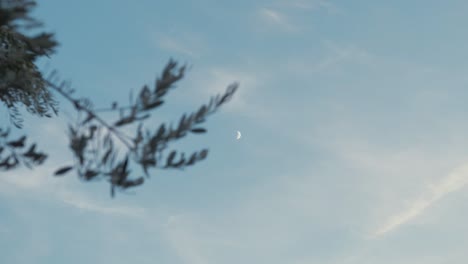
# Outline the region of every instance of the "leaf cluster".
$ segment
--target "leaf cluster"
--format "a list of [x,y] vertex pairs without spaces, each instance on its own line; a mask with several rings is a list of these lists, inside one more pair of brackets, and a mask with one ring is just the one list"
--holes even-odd
[[9,139],[10,133],[10,129],[4,130],[0,128],[0,170],[6,171],[12,169],[16,168],[22,164],[31,169],[35,165],[40,165],[46,160],[47,156],[45,153],[36,150],[36,145],[35,143],[31,145],[27,146],[26,141],[26,136],[22,136],[16,139]]
[[51,33],[44,32],[31,36],[22,31],[42,26],[43,25],[28,15],[35,6],[35,1],[17,0],[0,0],[0,99],[6,106],[9,111],[11,122],[17,127],[22,127],[22,119],[17,106],[24,106],[28,112],[36,115],[50,117],[52,112],[57,114],[57,103],[52,96],[42,75],[35,64],[35,62],[39,57],[51,55],[58,44]]
[[[74,98],[74,90],[64,83],[56,86],[53,81],[49,81],[49,85],[64,97],[70,101],[77,111],[83,114],[75,124],[69,126],[70,147],[75,159],[74,164],[65,166],[57,170],[55,175],[60,176],[75,170],[81,179],[88,181],[104,179],[110,183],[112,197],[115,193],[115,189],[122,190],[143,184],[145,178],[149,177],[149,170],[154,168],[171,169],[169,168],[183,169],[205,159],[208,154],[208,148],[193,152],[189,155],[173,150],[167,151],[170,144],[190,134],[203,134],[207,130],[201,126],[209,115],[213,114],[224,104],[230,100],[238,87],[237,83],[230,84],[225,93],[211,98],[209,103],[203,105],[191,113],[182,115],[176,127],[171,124],[162,123],[155,131],[145,125],[145,121],[151,116],[151,112],[164,105],[166,94],[175,87],[175,83],[183,78],[186,70],[185,65],[179,67],[176,61],[170,60],[162,72],[161,77],[156,80],[153,89],[146,85],[139,90],[135,99],[129,96],[130,104],[122,107],[116,102],[112,103],[109,109],[97,110],[93,108],[93,104],[90,99]],[[100,115],[100,111],[107,111],[110,109],[119,115],[114,121],[104,120]],[[144,176],[130,178],[132,164],[142,169]],[[129,136],[124,133],[124,128],[129,129],[133,124],[135,129],[134,136]]]

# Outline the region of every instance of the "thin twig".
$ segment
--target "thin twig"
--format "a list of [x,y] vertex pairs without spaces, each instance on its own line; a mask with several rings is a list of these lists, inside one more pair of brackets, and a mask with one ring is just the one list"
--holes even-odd
[[92,111],[82,106],[79,102],[79,101],[73,98],[62,90],[61,88],[52,83],[48,81],[46,81],[48,85],[56,91],[66,99],[72,103],[75,108],[79,111],[83,111],[92,116],[96,120],[100,123],[116,136],[124,145],[130,149],[128,150],[133,150],[133,146],[119,133],[121,132],[117,130],[111,125],[110,125],[100,117],[97,115]]

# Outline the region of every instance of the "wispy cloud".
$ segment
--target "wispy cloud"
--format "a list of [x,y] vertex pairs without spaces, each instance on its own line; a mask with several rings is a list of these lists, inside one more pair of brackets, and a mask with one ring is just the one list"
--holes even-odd
[[324,41],[324,46],[329,50],[330,54],[317,64],[315,68],[318,72],[332,67],[335,65],[348,61],[357,62],[369,62],[372,58],[371,54],[365,50],[361,48],[355,46],[349,45],[340,45],[332,41]]
[[[321,146],[337,155],[336,164],[343,167],[349,166],[352,170],[345,176],[353,175],[353,181],[359,181],[363,183],[355,186],[355,193],[365,193],[366,198],[359,202],[365,210],[367,215],[362,223],[366,238],[378,238],[395,231],[406,224],[418,221],[427,221],[428,213],[434,213],[430,208],[446,196],[459,190],[468,184],[468,165],[465,151],[467,143],[465,134],[452,131],[466,131],[466,127],[454,119],[447,118],[443,121],[434,120],[430,125],[433,132],[426,132],[425,126],[419,125],[417,137],[411,134],[416,132],[405,125],[401,118],[397,120],[400,124],[398,135],[391,135],[387,132],[369,133],[371,127],[379,132],[380,123],[375,122],[371,124],[344,114],[340,111],[339,118],[329,111],[328,120],[320,125],[315,131],[308,131],[303,142],[309,142],[315,147]],[[436,127],[441,127],[444,123],[443,133],[434,132]],[[417,109],[422,102],[413,102]],[[365,112],[360,116],[366,116]],[[430,187],[426,187],[430,181]]]
[[440,182],[431,186],[420,198],[412,202],[408,209],[398,213],[390,218],[386,223],[379,228],[373,233],[373,237],[379,237],[395,230],[399,227],[410,221],[425,212],[425,210],[448,194],[459,190],[468,184],[468,163],[466,163],[457,168]]
[[308,17],[312,11],[316,12],[323,9],[332,14],[340,13],[340,9],[330,1],[324,0],[285,0],[283,1],[278,1],[273,3],[268,7],[262,7],[258,9],[258,16],[263,23],[276,30],[280,30],[288,32],[300,32],[304,28],[301,26],[310,27],[310,24],[306,24],[300,23],[300,18],[298,21],[298,18],[306,13]]
[[77,188],[80,186],[71,186],[62,179],[52,177],[51,173],[54,167],[48,166],[42,166],[34,169],[34,171],[23,169],[18,170],[15,174],[2,175],[0,178],[0,192],[10,196],[30,196],[34,197],[38,196],[44,198],[62,201],[66,205],[82,210],[104,214],[108,214],[135,217],[141,217],[145,213],[144,209],[140,208],[110,205],[104,205],[90,198],[87,198],[85,194],[78,191],[73,191],[72,188]]
[[328,11],[330,13],[337,13],[339,10],[336,5],[332,2],[328,0],[293,0],[291,1],[287,0],[283,2],[285,3],[283,4],[289,5],[288,6],[300,9],[309,10],[324,9]]
[[64,190],[58,193],[58,198],[68,205],[81,210],[103,214],[112,215],[134,217],[142,217],[146,211],[142,208],[129,207],[118,205],[120,206],[112,205],[104,205],[85,197],[84,195],[74,192]]
[[184,42],[168,36],[160,36],[157,41],[160,48],[170,51],[178,53],[192,57],[199,57],[199,52],[196,52],[193,48],[194,43],[192,41],[190,49]]
[[247,115],[251,117],[263,115],[265,113],[261,106],[252,102],[255,97],[259,95],[261,89],[266,85],[268,77],[266,73],[261,70],[256,70],[255,74],[251,73],[255,71],[253,71],[250,66],[244,65],[243,70],[236,67],[212,67],[196,72],[191,77],[195,79],[192,85],[196,88],[192,90],[196,96],[192,96],[195,98],[200,98],[202,102],[214,95],[224,93],[227,86],[235,82],[239,83],[239,88],[230,102],[223,107],[223,111]]
[[252,91],[258,84],[259,80],[252,75],[245,72],[238,72],[230,70],[219,68],[212,68],[209,73],[212,77],[210,82],[205,90],[207,94],[212,95],[216,93],[224,92],[227,86],[235,81],[242,85],[242,89],[239,89],[232,101],[227,105],[225,109],[233,111],[245,109],[247,105],[248,96],[252,93]]
[[274,23],[283,24],[285,23],[285,18],[282,14],[277,11],[271,9],[265,8],[261,8],[259,11],[262,16],[267,20]]
[[[295,172],[282,176],[274,175],[269,179],[245,192],[240,200],[233,204],[227,209],[213,212],[215,216],[202,214],[198,215],[190,214],[172,217],[168,221],[167,233],[168,239],[180,258],[189,263],[238,263],[254,259],[258,262],[275,263],[314,263],[328,255],[328,247],[336,247],[336,241],[343,239],[354,239],[361,234],[354,234],[354,224],[350,224],[350,218],[355,216],[354,210],[341,210],[337,207],[341,203],[332,199],[333,190],[328,189],[332,184],[317,184],[317,179],[306,171],[311,171],[310,167],[299,176]],[[287,253],[301,245],[320,245],[325,245],[321,256],[311,257],[310,261],[300,262],[303,256]],[[342,235],[336,233],[336,230],[344,231]],[[239,256],[234,252],[243,252]]]
[[260,8],[258,11],[259,15],[262,20],[270,25],[283,30],[290,31],[296,31],[298,27],[296,27],[290,23],[288,17],[284,14],[276,10],[269,8]]
[[51,190],[55,188],[60,183],[58,179],[54,179],[51,175],[55,167],[48,165],[42,165],[38,167],[31,170],[27,168],[21,168],[15,169],[14,173],[10,173],[0,176],[0,193],[11,195],[16,195],[27,194],[33,192],[44,190]]
[[333,41],[325,40],[322,45],[323,50],[320,54],[314,55],[305,55],[298,57],[292,57],[282,65],[284,70],[285,71],[292,74],[302,76],[309,79],[311,74],[329,73],[346,67],[352,67],[356,65],[367,67],[375,67],[376,63],[379,62],[376,55],[361,47],[345,43],[337,43]]
[[209,263],[204,253],[204,248],[201,244],[199,238],[192,236],[190,229],[191,223],[186,220],[189,218],[178,215],[180,216],[173,216],[169,217],[168,222],[165,229],[165,233],[169,243],[180,259],[182,259],[184,263],[188,263],[201,264]]

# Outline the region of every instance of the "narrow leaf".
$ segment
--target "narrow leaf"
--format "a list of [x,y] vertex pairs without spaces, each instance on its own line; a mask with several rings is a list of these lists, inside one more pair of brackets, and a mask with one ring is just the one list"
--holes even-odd
[[207,130],[203,128],[196,128],[189,130],[193,133],[199,134],[202,133],[206,133]]
[[63,167],[57,170],[54,174],[56,176],[61,176],[73,169],[73,166],[67,166]]

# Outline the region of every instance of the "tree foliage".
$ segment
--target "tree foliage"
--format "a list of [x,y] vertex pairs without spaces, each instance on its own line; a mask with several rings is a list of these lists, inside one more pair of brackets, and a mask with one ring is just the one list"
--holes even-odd
[[[190,134],[201,134],[207,132],[202,126],[208,116],[214,113],[223,105],[231,99],[238,87],[237,82],[229,85],[225,93],[211,98],[208,102],[189,114],[183,114],[176,126],[163,123],[156,129],[147,126],[146,122],[150,117],[152,112],[162,106],[169,91],[175,88],[175,84],[185,76],[186,67],[171,59],[155,82],[153,88],[145,85],[138,91],[136,97],[130,96],[128,105],[121,105],[114,101],[109,108],[98,110],[90,98],[76,96],[71,84],[60,80],[54,70],[45,78],[36,65],[36,59],[53,54],[58,44],[53,34],[45,32],[31,36],[25,34],[32,28],[42,27],[41,23],[28,15],[35,5],[35,1],[19,0],[0,0],[0,99],[9,111],[12,126],[22,128],[22,119],[18,107],[24,107],[29,113],[41,117],[51,117],[58,114],[58,104],[53,95],[58,96],[69,102],[77,112],[78,119],[68,125],[69,146],[74,158],[72,162],[56,170],[55,175],[61,176],[74,171],[83,181],[106,180],[110,183],[112,197],[119,190],[141,185],[150,174],[150,170],[155,168],[168,169],[172,168],[181,169],[193,165],[207,157],[208,149],[203,149],[190,154],[182,153],[170,148],[170,144]],[[15,139],[10,139],[10,128],[0,129],[0,170],[8,171],[22,165],[29,167],[42,164],[47,159],[47,154],[37,150],[36,143],[28,146],[25,135]],[[115,120],[102,118],[103,111],[115,113]],[[145,175],[135,177],[130,171],[138,166]],[[128,130],[134,128],[134,135],[129,135],[123,132]]]
[[35,1],[9,0],[0,0],[0,100],[5,104],[9,111],[12,123],[17,127],[22,127],[22,120],[17,107],[20,105],[24,106],[30,113],[40,116],[46,116],[50,117],[50,111],[57,113],[57,103],[52,97],[51,92],[47,89],[47,85],[35,63],[38,58],[42,56],[47,56],[53,53],[58,43],[54,39],[53,34],[45,32],[30,36],[20,32],[38,27],[42,24],[28,15],[35,5]]

